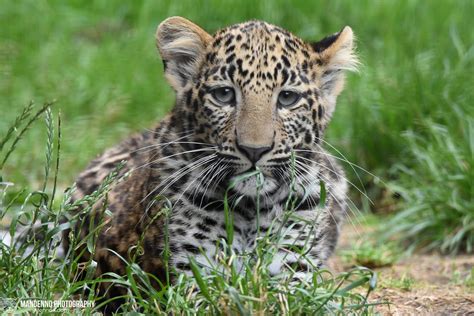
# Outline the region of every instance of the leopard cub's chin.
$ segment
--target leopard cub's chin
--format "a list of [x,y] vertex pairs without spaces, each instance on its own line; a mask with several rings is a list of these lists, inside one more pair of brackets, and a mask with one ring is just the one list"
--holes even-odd
[[[262,183],[257,191],[257,184],[258,184],[256,175],[251,177],[237,182],[234,188],[234,190],[246,196],[252,197],[256,197],[258,192],[261,195],[266,193],[273,192],[278,188],[278,182],[274,179],[268,176],[263,176],[263,185]],[[234,177],[231,181],[237,180]]]

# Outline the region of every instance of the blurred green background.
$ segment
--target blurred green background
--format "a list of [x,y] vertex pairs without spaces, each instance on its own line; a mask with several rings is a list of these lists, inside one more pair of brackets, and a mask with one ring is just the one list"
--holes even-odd
[[[474,1],[433,0],[429,1],[334,1],[46,1],[4,1],[0,2],[0,133],[4,133],[15,117],[31,99],[39,103],[55,99],[54,113],[62,112],[62,156],[59,181],[64,188],[72,183],[76,174],[98,153],[133,132],[150,127],[172,107],[174,97],[163,76],[161,63],[155,47],[154,34],[157,25],[168,16],[179,15],[187,17],[211,33],[230,24],[252,19],[261,19],[287,29],[306,40],[317,40],[350,24],[358,39],[358,49],[362,63],[360,74],[350,74],[346,89],[340,97],[334,119],[329,128],[327,139],[352,162],[380,177],[380,182],[367,172],[359,171],[364,186],[375,202],[374,211],[415,210],[398,217],[409,222],[431,220],[415,229],[415,234],[428,230],[431,240],[438,236],[436,248],[447,234],[457,239],[455,245],[466,250],[465,243],[474,245],[474,176],[473,172],[474,146],[474,61]],[[35,187],[43,175],[45,129],[35,126],[27,135],[3,170],[3,178]],[[361,187],[354,172],[346,165],[350,178]],[[353,198],[358,201],[356,189]]]

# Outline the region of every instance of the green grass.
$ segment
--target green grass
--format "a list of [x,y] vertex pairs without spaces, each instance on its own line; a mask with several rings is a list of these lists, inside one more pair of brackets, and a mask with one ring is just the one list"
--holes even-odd
[[471,268],[471,270],[468,276],[465,278],[464,283],[467,286],[472,289],[474,289],[474,268]]
[[[369,1],[321,1],[310,3],[303,1],[260,1],[208,1],[152,2],[116,3],[105,1],[29,1],[13,2],[3,1],[0,16],[0,52],[2,77],[0,83],[0,131],[30,99],[40,102],[57,99],[56,111],[62,110],[64,124],[64,170],[59,181],[67,185],[94,155],[134,131],[150,127],[170,109],[173,103],[172,92],[164,80],[154,41],[154,32],[158,23],[170,15],[182,14],[212,32],[228,24],[255,18],[262,19],[282,26],[308,40],[315,40],[339,30],[344,25],[351,25],[356,33],[363,66],[359,74],[350,76],[346,90],[341,97],[335,117],[329,129],[329,140],[351,160],[387,180],[390,166],[403,160],[401,153],[406,149],[406,142],[400,137],[402,132],[412,128],[416,133],[424,131],[427,118],[447,126],[458,136],[453,108],[454,104],[467,114],[472,111],[471,103],[473,79],[471,75],[474,35],[470,30],[472,23],[470,17],[474,4],[470,1],[387,1],[376,3]],[[15,153],[15,161],[31,171],[26,175],[13,165],[7,166],[11,178],[33,182],[41,177],[41,169],[34,166],[31,158],[40,158],[42,147],[34,141],[38,132],[30,134],[24,146]],[[373,180],[368,174],[366,181]]]
[[[71,185],[75,177],[96,154],[133,132],[150,127],[173,106],[172,92],[164,80],[154,41],[154,31],[159,22],[170,15],[181,15],[189,18],[211,32],[229,24],[255,18],[277,24],[308,40],[316,40],[349,24],[357,35],[362,64],[360,73],[349,76],[346,90],[340,97],[334,119],[328,130],[327,139],[351,161],[369,172],[355,168],[377,209],[377,199],[388,191],[402,196],[394,207],[401,211],[384,230],[404,240],[408,246],[452,253],[474,251],[473,173],[474,62],[473,1],[436,0],[430,1],[290,1],[159,1],[112,2],[108,1],[0,1],[0,137],[7,133],[10,123],[32,99],[38,104],[56,100],[51,113],[61,113],[62,123],[61,161],[57,178],[58,187],[54,204],[61,204],[63,190]],[[45,160],[43,139],[51,129],[32,128],[15,148],[1,172],[2,181],[16,183],[7,190],[5,202],[9,203],[18,195],[18,202],[26,200],[29,193],[43,189],[46,169],[41,161]],[[359,180],[350,165],[345,165],[351,181],[359,186]],[[354,190],[353,199],[359,204],[359,194]],[[12,130],[12,136],[17,136],[22,130]]]
[[[232,208],[225,198],[225,207],[228,245],[222,239],[223,247],[216,255],[219,260],[219,267],[204,270],[191,260],[193,277],[187,277],[183,274],[177,275],[173,285],[169,281],[173,271],[168,271],[165,284],[142,270],[137,262],[142,244],[130,245],[130,259],[119,258],[126,262],[126,275],[120,275],[109,271],[96,279],[93,274],[97,265],[91,258],[86,264],[85,279],[79,280],[79,255],[72,249],[86,249],[93,254],[95,247],[95,241],[106,218],[112,215],[105,204],[97,227],[91,227],[90,232],[85,238],[78,238],[77,231],[69,234],[71,242],[69,251],[63,256],[58,255],[62,231],[78,224],[82,215],[91,211],[92,206],[105,196],[118,179],[117,172],[112,172],[95,192],[79,200],[71,202],[72,188],[55,200],[56,181],[61,160],[61,119],[56,125],[50,108],[48,104],[38,109],[29,105],[13,123],[12,130],[24,130],[44,114],[47,133],[45,145],[46,161],[44,165],[45,176],[41,190],[32,191],[20,187],[21,195],[4,199],[12,183],[0,181],[1,205],[0,222],[9,217],[11,243],[0,243],[0,278],[5,281],[0,283],[0,298],[11,299],[8,312],[25,312],[37,313],[38,309],[21,308],[21,302],[26,299],[47,300],[69,300],[73,298],[94,301],[101,299],[95,291],[101,282],[111,282],[127,289],[126,300],[119,311],[124,313],[137,312],[144,314],[216,315],[227,314],[249,315],[258,314],[309,314],[314,315],[358,313],[367,315],[374,304],[368,301],[369,294],[376,287],[376,275],[366,268],[356,268],[336,276],[324,268],[314,273],[311,280],[293,281],[293,270],[286,275],[270,276],[268,267],[277,251],[278,236],[266,235],[258,240],[255,250],[247,254],[235,254],[232,249]],[[8,155],[24,134],[7,133],[0,143],[6,150],[0,151],[4,161],[8,161]],[[77,314],[90,314],[100,310],[107,300],[92,308],[69,310]],[[18,231],[28,232],[21,238],[14,238]],[[163,285],[157,289],[151,285],[154,280]],[[291,219],[292,213],[290,208],[285,214],[285,218]],[[168,250],[166,246],[162,257],[168,258]],[[162,216],[169,214],[169,210],[164,207]],[[241,262],[243,269],[237,267],[237,259]],[[79,204],[83,210],[77,212]],[[308,249],[301,249],[302,254]]]
[[345,262],[357,266],[362,266],[370,268],[376,268],[390,266],[396,263],[400,257],[401,250],[396,242],[377,242],[373,235],[370,240],[363,240],[351,245],[351,248],[342,252],[342,256]]
[[380,285],[383,288],[395,288],[400,289],[404,291],[411,291],[413,287],[415,284],[415,279],[409,276],[405,275],[404,275],[399,278],[387,278],[383,280]]
[[474,290],[474,267],[472,267],[469,271],[465,272],[463,272],[459,270],[454,270],[452,276],[450,283],[457,285],[463,285],[467,287],[469,289]]
[[412,160],[413,168],[408,168],[404,165],[398,164],[394,166],[394,170],[399,176],[397,183],[392,188],[402,195],[405,208],[389,221],[385,229],[386,234],[397,237],[406,242],[410,249],[423,248],[429,250],[435,249],[445,253],[474,252],[474,118],[460,113],[456,120],[460,136],[452,135],[446,126],[433,123],[429,124],[426,131],[427,136],[423,137],[412,132],[407,132],[404,138],[409,144],[410,152],[407,158]]

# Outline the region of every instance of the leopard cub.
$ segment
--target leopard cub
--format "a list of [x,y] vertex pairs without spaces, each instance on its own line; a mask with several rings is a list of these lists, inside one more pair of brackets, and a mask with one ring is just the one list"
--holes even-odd
[[[297,267],[297,274],[303,278],[324,264],[335,248],[340,224],[345,212],[347,184],[342,170],[334,159],[323,148],[323,135],[334,111],[337,97],[343,89],[345,70],[355,70],[358,61],[354,53],[352,29],[348,27],[315,43],[305,42],[282,28],[260,21],[250,21],[225,28],[212,35],[188,20],[180,17],[171,17],[160,23],[156,33],[157,46],[163,61],[165,76],[176,94],[176,103],[171,113],[159,122],[154,129],[129,138],[95,159],[77,180],[76,200],[95,191],[111,171],[122,161],[127,162],[120,172],[127,175],[111,189],[105,202],[111,212],[99,234],[93,259],[98,263],[96,271],[98,276],[106,272],[125,274],[125,265],[118,255],[129,260],[131,247],[141,242],[144,248],[136,260],[144,270],[155,275],[160,279],[164,279],[165,220],[167,229],[170,253],[168,264],[178,273],[190,274],[189,257],[204,266],[212,265],[218,242],[227,239],[223,200],[230,183],[234,184],[228,192],[229,200],[236,202],[232,210],[234,235],[231,249],[238,253],[251,253],[259,233],[281,234],[273,260],[268,268],[272,275],[283,273],[287,267]],[[85,237],[104,203],[97,203],[75,228]],[[294,219],[283,221],[289,194],[295,198]],[[102,290],[110,296],[124,295],[123,288],[114,287]],[[169,216],[160,215],[165,203],[171,208]],[[310,245],[304,256],[295,250]],[[82,259],[87,260],[92,255],[85,251]],[[321,194],[322,181],[325,185],[325,194]],[[271,230],[280,225],[285,229]]]

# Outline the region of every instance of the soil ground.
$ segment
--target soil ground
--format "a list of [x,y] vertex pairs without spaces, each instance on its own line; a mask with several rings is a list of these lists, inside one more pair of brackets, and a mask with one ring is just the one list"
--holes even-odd
[[[463,255],[450,257],[433,254],[420,254],[405,257],[389,267],[373,268],[378,274],[378,282],[376,290],[371,294],[371,302],[389,302],[376,306],[375,311],[383,315],[474,315],[474,285],[465,283],[474,266],[474,256]],[[350,263],[346,263],[341,256],[341,251],[350,250],[352,244],[365,235],[364,232],[371,230],[362,226],[346,224],[342,231],[341,238],[336,254],[330,261],[330,268],[337,272],[346,270],[350,267]]]

